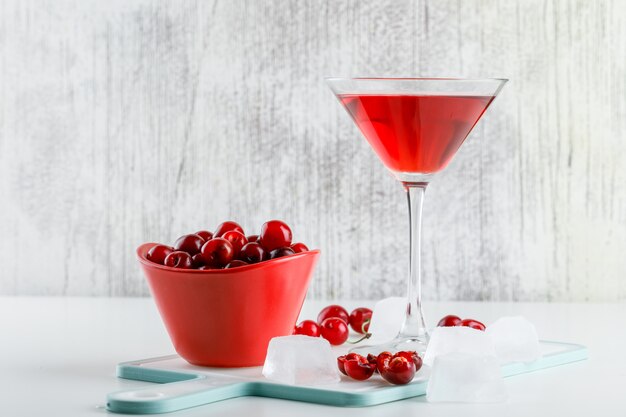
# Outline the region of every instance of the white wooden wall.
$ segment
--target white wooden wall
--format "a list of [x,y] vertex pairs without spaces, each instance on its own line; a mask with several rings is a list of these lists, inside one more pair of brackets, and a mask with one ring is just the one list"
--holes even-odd
[[399,1],[395,0],[259,1],[37,1],[1,0],[0,5],[0,294],[144,295],[148,293],[133,254],[141,241],[173,241],[178,235],[234,218],[251,231],[268,218],[281,218],[293,225],[297,238],[324,251],[309,297],[378,298],[404,292],[408,235],[405,202],[400,186],[387,174],[324,83],[324,76],[391,75],[505,77],[511,80],[447,170],[429,188],[425,207],[424,288],[425,299],[594,301],[626,300],[626,1],[519,0]]

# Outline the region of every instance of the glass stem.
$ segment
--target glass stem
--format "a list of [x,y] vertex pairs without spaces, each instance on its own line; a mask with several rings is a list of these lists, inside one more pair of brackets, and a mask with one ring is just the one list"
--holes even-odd
[[408,295],[406,316],[398,337],[404,339],[415,339],[427,343],[429,337],[425,323],[421,302],[421,241],[422,209],[426,188],[429,183],[421,182],[416,183],[403,183],[407,196],[409,209],[410,235],[409,272],[407,293]]

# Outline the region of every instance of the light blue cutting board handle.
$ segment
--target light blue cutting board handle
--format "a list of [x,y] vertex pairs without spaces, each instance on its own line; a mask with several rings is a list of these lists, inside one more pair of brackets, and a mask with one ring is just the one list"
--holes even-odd
[[[231,398],[246,395],[246,382],[237,383],[229,380],[210,379],[203,376],[196,376],[192,379],[151,386],[147,388],[133,391],[122,391],[109,394],[107,401],[107,407],[110,411],[128,413],[144,414],[169,412],[213,402],[219,399]],[[189,374],[181,374],[182,375],[189,376]]]
[[[323,386],[311,387],[275,384],[264,379],[254,380],[222,376],[214,378],[199,374],[166,370],[143,366],[150,363],[158,365],[159,361],[173,358],[167,357],[118,364],[118,377],[153,382],[162,383],[138,390],[114,392],[107,396],[107,407],[109,411],[121,413],[149,414],[170,412],[232,398],[244,396],[261,396],[341,406],[364,406],[375,405],[422,395],[426,393],[427,381],[398,386],[385,385],[369,390],[338,390]],[[502,374],[506,377],[534,371],[587,359],[587,349],[580,345],[552,342],[541,342],[558,348],[553,353],[549,353],[533,363],[513,363],[502,366]]]

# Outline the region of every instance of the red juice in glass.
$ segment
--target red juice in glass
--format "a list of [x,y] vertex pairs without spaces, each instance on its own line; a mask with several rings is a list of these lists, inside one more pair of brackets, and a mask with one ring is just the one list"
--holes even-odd
[[365,345],[353,348],[351,352],[362,354],[378,354],[384,351],[416,351],[422,356],[425,352],[430,338],[422,310],[421,291],[421,231],[422,207],[427,186],[435,177],[437,173],[445,168],[488,107],[504,86],[507,79],[410,78],[335,78],[325,79],[332,91],[348,112],[379,158],[402,186],[408,201],[410,231],[409,268],[405,317],[397,336],[391,341],[381,344]]
[[422,173],[426,174],[438,172],[446,166],[494,98],[494,96],[426,95],[341,94],[338,97],[378,156],[389,169],[396,172]]

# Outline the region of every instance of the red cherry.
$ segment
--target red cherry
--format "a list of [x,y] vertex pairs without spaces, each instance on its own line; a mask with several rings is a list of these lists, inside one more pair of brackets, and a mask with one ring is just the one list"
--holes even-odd
[[380,353],[376,356],[377,369],[380,373],[384,368],[388,366],[388,362],[390,361],[393,356],[389,351],[384,351]]
[[164,261],[164,265],[175,268],[186,269],[192,269],[192,259],[190,255],[186,252],[182,251],[175,251],[166,256]]
[[326,319],[332,317],[337,317],[341,319],[346,323],[350,322],[349,321],[349,317],[348,313],[344,307],[337,305],[329,305],[320,311],[317,318],[317,323],[322,323]]
[[469,327],[478,330],[484,331],[487,327],[482,323],[478,321],[471,319],[465,319],[455,326],[460,326]]
[[205,263],[200,252],[192,257],[192,264],[193,268],[199,269],[201,266],[205,266]]
[[182,236],[176,240],[174,247],[176,251],[183,251],[187,253],[192,256],[200,252],[200,250],[205,241],[204,239],[196,234],[191,234]]
[[440,327],[453,327],[458,325],[462,321],[461,318],[455,315],[448,315],[444,317],[438,322],[437,326]]
[[314,337],[320,337],[320,327],[315,321],[311,320],[304,320],[295,327],[293,334],[297,334],[309,336]]
[[259,236],[257,235],[248,235],[247,238],[248,242],[258,242]]
[[337,362],[338,368],[342,374],[347,375],[347,374],[345,370],[345,356],[340,356],[337,358]]
[[239,254],[239,259],[240,259],[251,264],[260,262],[269,259],[269,254],[263,249],[261,245],[255,242],[250,242],[243,246]]
[[353,359],[359,356],[361,356],[355,353],[349,353],[346,355],[338,356],[337,361],[338,368],[342,374],[347,375],[347,374],[345,370],[345,362],[346,360]]
[[287,247],[283,247],[271,251],[270,254],[270,259],[274,259],[278,258],[295,254],[294,252],[291,248]]
[[237,223],[233,221],[228,221],[221,223],[217,228],[213,234],[213,237],[221,237],[227,232],[232,230],[237,231],[243,234],[244,234],[243,228]]
[[375,372],[378,372],[377,365],[377,355],[375,355],[370,353],[367,355],[367,359],[369,363],[374,365],[375,369]]
[[152,247],[148,252],[146,256],[147,259],[158,264],[163,265],[165,259],[170,253],[174,252],[174,248],[164,245],[159,244]]
[[211,240],[213,237],[213,233],[209,231],[204,230],[194,233],[197,235],[201,237],[206,241]]
[[272,220],[263,224],[259,238],[259,242],[265,250],[270,251],[283,247],[290,247],[292,239],[292,234],[291,230],[287,224],[279,220]]
[[226,239],[231,243],[233,247],[235,252],[235,257],[239,254],[243,246],[248,243],[247,238],[241,233],[235,230],[231,230],[223,234],[222,238]]
[[349,332],[346,322],[339,318],[332,317],[326,319],[320,324],[321,330],[321,335],[324,339],[328,340],[331,345],[340,345],[344,343],[348,338]]
[[416,370],[414,362],[402,356],[394,356],[390,361],[388,358],[382,370],[379,369],[381,376],[387,381],[396,385],[401,385],[409,383],[414,377]]
[[299,243],[295,243],[290,246],[292,250],[296,253],[298,253],[305,252],[309,250],[307,246],[305,244],[298,242]]
[[364,307],[360,307],[352,311],[349,317],[349,323],[353,330],[359,333],[367,333],[371,319],[372,314],[372,310]]
[[234,268],[242,266],[248,265],[248,263],[240,260],[234,260],[230,262],[223,268],[227,269]]
[[354,358],[345,360],[344,367],[345,373],[352,378],[358,380],[365,380],[369,378],[373,375],[376,365],[369,363],[367,359],[361,355],[357,355]]
[[394,357],[403,357],[410,361],[414,363],[416,373],[422,366],[422,360],[420,356],[414,351],[400,351],[395,354]]
[[234,258],[234,250],[232,245],[228,240],[217,237],[207,242],[202,246],[201,251],[202,257],[206,264],[216,266],[223,266],[229,263]]

